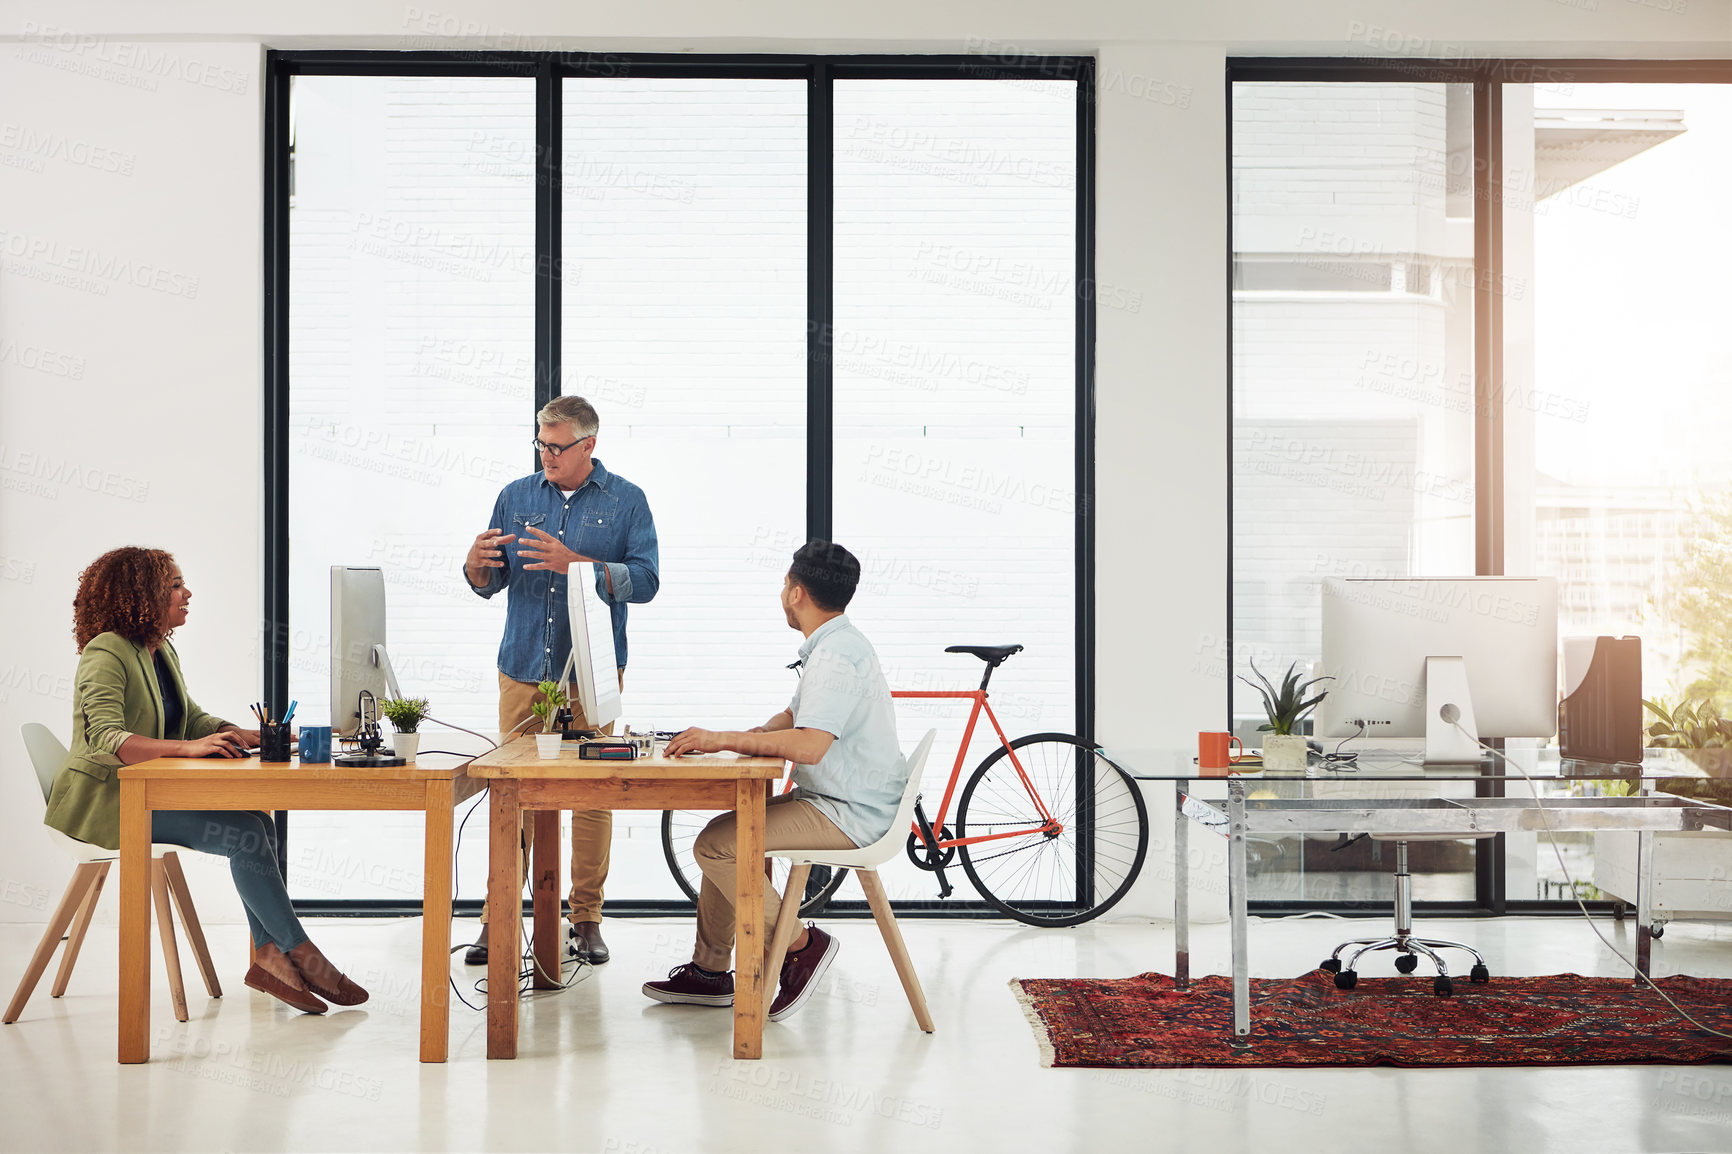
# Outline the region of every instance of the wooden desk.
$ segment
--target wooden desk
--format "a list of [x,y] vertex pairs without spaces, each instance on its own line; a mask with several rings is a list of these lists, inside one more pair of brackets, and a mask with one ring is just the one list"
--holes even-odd
[[558,759],[540,760],[532,736],[518,739],[469,763],[470,776],[488,780],[490,790],[489,910],[511,910],[511,916],[489,918],[488,1022],[487,1057],[513,1059],[517,1051],[520,909],[519,822],[522,810],[534,812],[532,864],[534,986],[541,989],[558,986],[561,955],[558,883],[560,838],[559,811],[575,809],[732,809],[738,813],[737,861],[754,865],[736,870],[735,987],[733,1057],[747,1059],[761,1058],[765,1005],[764,982],[763,869],[766,784],[782,776],[783,760],[723,754],[669,758],[660,755],[629,761],[579,760],[574,742],[565,745]]
[[119,768],[121,806],[119,967],[120,971],[119,1062],[148,1062],[149,1044],[151,811],[160,810],[420,810],[426,815],[424,874],[420,1060],[444,1063],[448,1049],[450,937],[453,859],[453,807],[485,786],[465,774],[464,762],[444,768],[413,764],[396,768],[348,769],[327,764],[261,763],[256,759],[161,758]]

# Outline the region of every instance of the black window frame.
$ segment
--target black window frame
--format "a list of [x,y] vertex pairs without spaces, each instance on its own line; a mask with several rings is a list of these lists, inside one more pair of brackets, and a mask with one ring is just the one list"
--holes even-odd
[[[1502,279],[1504,267],[1502,211],[1485,211],[1503,204],[1503,86],[1551,83],[1732,83],[1732,60],[1620,60],[1520,58],[1398,58],[1362,57],[1228,57],[1225,77],[1227,266],[1227,525],[1226,653],[1235,653],[1233,497],[1234,378],[1233,201],[1233,89],[1238,82],[1442,84],[1471,84],[1473,93],[1474,381],[1475,575],[1495,576],[1504,573],[1504,339]],[[1511,899],[1507,896],[1505,834],[1474,843],[1475,897],[1469,901],[1414,901],[1415,910],[1443,916],[1497,916],[1507,914],[1574,914],[1577,905],[1569,900]],[[1284,899],[1251,901],[1252,911],[1273,914],[1306,911],[1364,912],[1363,903],[1334,900]],[[1503,796],[1502,780],[1478,783],[1477,796]],[[1225,689],[1228,727],[1232,717],[1232,676]],[[1587,902],[1596,912],[1611,912],[1613,902]]]
[[[1094,229],[1096,62],[1092,56],[720,54],[710,55],[580,52],[269,50],[265,60],[263,198],[264,343],[262,656],[264,699],[279,714],[288,702],[289,617],[290,209],[290,87],[293,76],[499,76],[535,79],[538,178],[536,183],[535,406],[552,399],[560,374],[561,339],[560,256],[562,81],[569,77],[800,79],[808,86],[807,339],[807,536],[829,538],[833,521],[833,173],[834,83],[840,79],[1066,80],[1077,84],[1074,301],[1074,730],[1087,741],[1094,733],[1095,356]],[[308,915],[419,916],[421,903],[389,899],[298,899],[295,908]],[[901,913],[974,916],[992,912],[982,901],[897,901]],[[608,901],[608,913],[641,915],[690,913],[689,902]],[[279,862],[286,875],[289,820],[286,811],[276,814]],[[865,914],[865,903],[832,902],[829,910]],[[480,899],[457,901],[457,913],[476,913]]]

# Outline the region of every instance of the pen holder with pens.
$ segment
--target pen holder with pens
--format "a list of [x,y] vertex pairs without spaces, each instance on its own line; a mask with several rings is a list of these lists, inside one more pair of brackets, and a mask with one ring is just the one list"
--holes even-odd
[[271,722],[262,726],[260,730],[260,761],[270,763],[285,763],[290,760],[291,734],[289,725],[283,722]]

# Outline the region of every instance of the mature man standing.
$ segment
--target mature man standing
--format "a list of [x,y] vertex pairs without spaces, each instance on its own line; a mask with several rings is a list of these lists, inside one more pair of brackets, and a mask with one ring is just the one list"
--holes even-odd
[[[511,482],[499,493],[488,528],[474,539],[463,566],[467,582],[478,595],[490,598],[504,588],[508,594],[505,630],[498,654],[500,732],[510,737],[530,718],[538,683],[558,678],[572,646],[567,613],[567,580],[593,578],[596,593],[610,608],[621,687],[627,658],[627,604],[650,602],[659,588],[657,534],[645,495],[636,485],[608,471],[594,453],[599,426],[597,411],[582,397],[566,396],[553,399],[537,415],[541,471]],[[577,958],[598,965],[610,957],[600,927],[603,890],[609,867],[612,823],[611,810],[572,813],[570,935]],[[487,964],[487,910],[483,910],[481,934],[464,956],[469,965]],[[573,687],[567,686],[577,728],[587,727]],[[533,825],[523,824],[523,869],[526,873]]]

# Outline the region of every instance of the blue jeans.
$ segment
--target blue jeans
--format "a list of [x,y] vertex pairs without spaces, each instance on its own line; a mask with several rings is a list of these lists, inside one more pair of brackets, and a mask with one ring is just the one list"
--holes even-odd
[[285,952],[309,940],[293,908],[277,863],[277,847],[274,824],[269,815],[258,811],[157,811],[152,814],[152,842],[179,845],[195,851],[228,857],[234,884],[243,903],[255,946],[273,943]]

